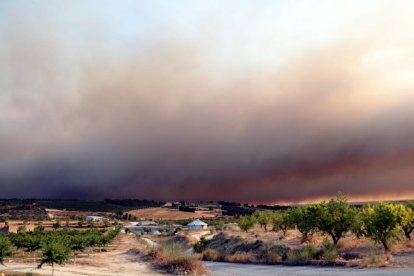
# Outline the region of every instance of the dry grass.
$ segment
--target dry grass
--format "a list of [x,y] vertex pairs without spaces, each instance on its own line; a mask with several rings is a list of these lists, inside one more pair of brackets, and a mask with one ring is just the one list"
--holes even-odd
[[224,261],[228,262],[237,263],[241,263],[246,264],[251,263],[256,264],[254,263],[259,263],[255,255],[250,252],[236,252],[236,253],[232,255],[228,255],[224,257]]
[[146,208],[144,209],[140,209],[128,211],[128,213],[140,219],[147,219],[170,220],[180,220],[200,218],[214,218],[219,214],[217,213],[206,211],[187,212],[183,212],[175,209],[161,208]]
[[186,255],[181,247],[175,244],[164,244],[157,248],[150,248],[147,252],[146,256],[152,261],[152,263],[156,268],[164,270],[170,273],[180,275],[180,274],[199,275],[203,275],[207,273],[207,269],[205,268],[204,264],[197,259],[197,257],[191,256]]
[[202,259],[208,261],[214,261],[219,262],[224,261],[224,255],[217,251],[218,250],[211,249],[207,249],[203,251],[202,255]]
[[387,266],[391,258],[386,255],[382,254],[378,254],[373,251],[370,251],[365,257],[358,261],[356,263],[357,266],[362,268],[377,267],[383,267]]

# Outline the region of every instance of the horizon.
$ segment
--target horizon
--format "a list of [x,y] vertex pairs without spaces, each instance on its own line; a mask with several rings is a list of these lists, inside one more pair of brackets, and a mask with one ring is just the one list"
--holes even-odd
[[[187,203],[207,203],[212,202],[217,203],[221,202],[236,203],[242,205],[247,204],[253,206],[265,205],[266,206],[299,206],[304,205],[315,204],[328,201],[335,197],[328,197],[324,198],[313,199],[308,201],[282,202],[271,203],[255,202],[235,202],[223,200],[212,201],[212,200],[189,201],[181,200],[166,201],[144,198],[115,198],[93,199],[66,198],[0,198],[0,201],[19,200],[26,201],[24,200],[31,201],[29,200],[38,201],[79,201],[102,202],[106,202],[107,200],[124,201],[131,200],[148,201],[168,203],[175,202],[179,202],[183,201]],[[348,199],[349,204],[353,205],[364,204],[368,204],[382,202],[403,202],[414,201],[414,198],[397,198],[391,199],[381,198],[375,197],[377,198],[372,198],[351,200]]]
[[210,1],[206,2],[180,1],[72,1],[68,2],[7,0],[0,3],[0,173],[1,197],[74,198],[80,199],[129,198],[151,198],[161,200],[259,202],[266,204],[309,202],[330,198],[341,191],[351,200],[396,200],[414,197],[414,127],[412,123],[414,95],[414,3],[402,0],[398,6],[394,1],[278,1],[254,3],[247,1]]

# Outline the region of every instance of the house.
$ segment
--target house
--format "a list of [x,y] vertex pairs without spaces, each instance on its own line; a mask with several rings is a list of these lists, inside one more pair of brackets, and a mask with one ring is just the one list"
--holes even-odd
[[191,230],[203,230],[207,229],[208,224],[198,219],[197,219],[193,221],[188,224],[187,225],[188,229]]
[[85,220],[88,222],[101,222],[105,219],[103,217],[99,216],[86,216]]

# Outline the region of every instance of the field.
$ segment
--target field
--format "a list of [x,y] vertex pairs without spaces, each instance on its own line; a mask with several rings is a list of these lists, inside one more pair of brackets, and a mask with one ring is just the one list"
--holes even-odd
[[205,211],[185,212],[174,209],[162,208],[148,208],[144,209],[131,210],[127,212],[134,216],[138,219],[144,219],[165,220],[183,220],[201,218],[214,218],[222,213],[221,212]]
[[[95,252],[90,254],[84,253],[79,254],[76,258],[70,261],[63,266],[55,266],[55,275],[63,276],[82,275],[108,275],[112,276],[119,275],[124,275],[128,276],[137,275],[162,275],[152,270],[144,263],[140,259],[135,248],[141,244],[133,235],[119,234],[111,244],[105,247],[105,252]],[[25,263],[12,259],[5,262],[6,267],[0,268],[0,271],[7,273],[13,272],[32,273],[43,275],[51,275],[51,266],[45,264],[41,269],[37,269],[30,259]]]

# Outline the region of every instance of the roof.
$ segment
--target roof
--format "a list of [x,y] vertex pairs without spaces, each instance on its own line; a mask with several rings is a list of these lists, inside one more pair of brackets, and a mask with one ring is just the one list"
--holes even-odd
[[186,225],[189,226],[207,226],[208,224],[198,219],[197,219],[193,221]]
[[139,223],[138,221],[136,225],[143,226],[157,225],[159,224],[153,221],[140,221]]

